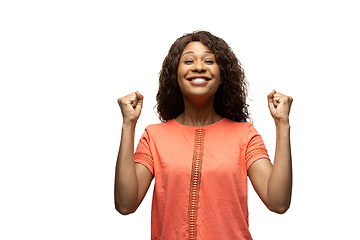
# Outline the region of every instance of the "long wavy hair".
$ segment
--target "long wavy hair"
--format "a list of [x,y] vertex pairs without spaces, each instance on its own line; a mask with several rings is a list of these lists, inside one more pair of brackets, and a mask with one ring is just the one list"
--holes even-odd
[[186,46],[191,42],[198,41],[210,49],[214,53],[216,61],[220,69],[220,75],[222,83],[218,88],[215,94],[214,103],[214,110],[221,116],[239,122],[251,121],[250,115],[246,101],[248,90],[248,83],[246,79],[242,65],[226,42],[222,39],[213,35],[206,31],[195,31],[195,32],[184,35],[176,40],[172,45],[168,53],[163,62],[159,78],[159,89],[156,97],[157,103],[157,111],[161,122],[165,122],[178,116],[184,111],[184,104],[183,95],[178,84],[177,74],[179,62],[182,53]]

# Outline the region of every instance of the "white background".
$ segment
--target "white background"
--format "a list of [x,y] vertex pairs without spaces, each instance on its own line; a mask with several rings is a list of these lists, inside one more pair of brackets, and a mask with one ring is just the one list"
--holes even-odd
[[294,181],[292,206],[285,215],[278,215],[267,210],[249,185],[250,230],[255,240],[270,239],[360,239],[358,228],[359,204],[359,157],[358,92],[360,76],[359,69],[360,64],[359,7],[357,1],[118,1],[82,1],[78,0],[46,1],[27,1],[5,0],[0,3],[0,173],[0,199],[1,239],[150,239],[151,188],[137,212],[126,217],[116,213],[113,202],[113,185],[115,164],[120,139],[121,113],[116,101],[120,97],[137,90],[145,96],[144,108],[137,127],[136,144],[146,125],[158,122],[154,109],[158,77],[162,62],[175,39],[186,33],[201,29],[209,31],[227,41],[243,64],[250,84],[251,111],[255,126],[262,135],[271,157],[274,153],[275,128],[267,107],[266,96],[273,88],[294,98],[291,115]]

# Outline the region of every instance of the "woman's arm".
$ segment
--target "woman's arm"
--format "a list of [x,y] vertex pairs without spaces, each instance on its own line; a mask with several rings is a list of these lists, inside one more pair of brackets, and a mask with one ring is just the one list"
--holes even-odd
[[137,209],[145,195],[150,185],[152,178],[151,172],[144,166],[140,164],[136,164],[134,161],[134,139],[136,123],[140,115],[143,101],[143,96],[137,92],[118,99],[118,100],[123,116],[123,121],[121,139],[118,157],[116,166],[114,195],[115,199],[115,207],[117,211],[124,215],[132,213]]
[[290,139],[290,130],[289,117],[290,109],[293,99],[290,97],[276,92],[274,89],[268,96],[269,110],[275,121],[276,129],[276,144],[274,164],[273,165],[266,159],[262,159],[255,162],[249,167],[248,174],[255,190],[266,206],[272,211],[279,213],[285,213],[290,206],[292,187],[292,165]]

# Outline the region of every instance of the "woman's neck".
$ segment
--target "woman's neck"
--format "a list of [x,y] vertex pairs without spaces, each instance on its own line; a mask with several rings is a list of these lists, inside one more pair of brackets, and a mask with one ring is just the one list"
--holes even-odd
[[195,126],[200,127],[210,125],[219,121],[223,119],[224,118],[217,114],[213,106],[214,98],[202,101],[192,101],[184,96],[184,106],[185,108],[183,113],[182,113],[177,117],[174,119],[179,123],[188,126]]

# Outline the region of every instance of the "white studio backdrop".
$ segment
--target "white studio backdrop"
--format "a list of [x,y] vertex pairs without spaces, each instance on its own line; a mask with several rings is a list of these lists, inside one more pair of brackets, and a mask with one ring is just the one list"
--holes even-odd
[[128,216],[123,216],[116,212],[113,203],[113,183],[122,119],[116,99],[137,90],[145,96],[143,111],[137,126],[136,144],[146,126],[158,122],[154,109],[158,75],[163,60],[172,43],[183,34],[202,29],[221,37],[229,44],[244,66],[250,86],[250,109],[255,126],[263,137],[271,158],[275,148],[275,128],[267,107],[266,95],[275,89],[294,98],[291,115],[294,182],[292,206],[286,214],[278,215],[267,210],[250,185],[249,192],[250,230],[254,239],[360,239],[356,220],[360,212],[358,187],[359,157],[356,150],[359,137],[357,91],[360,78],[359,68],[360,64],[359,8],[357,1],[132,1],[14,1],[0,2],[0,191],[1,239],[150,239],[150,219],[152,186],[137,212]]

